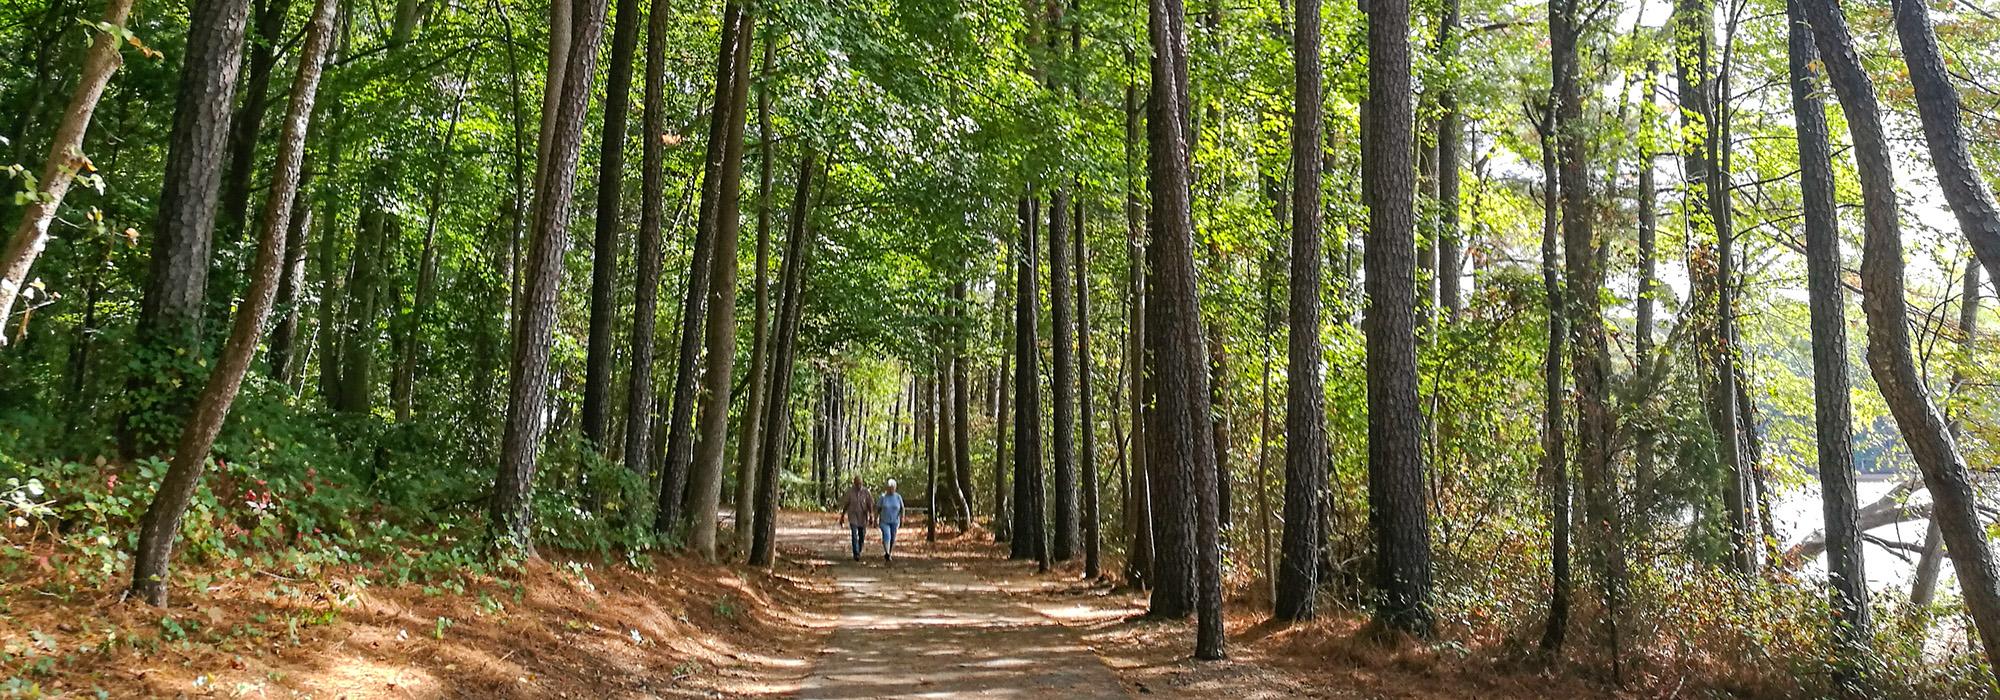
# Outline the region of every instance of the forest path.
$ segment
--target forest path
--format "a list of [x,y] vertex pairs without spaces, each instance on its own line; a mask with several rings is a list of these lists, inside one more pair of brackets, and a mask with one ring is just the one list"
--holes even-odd
[[908,523],[899,535],[896,561],[882,561],[878,529],[871,528],[862,561],[850,560],[846,527],[829,524],[823,529],[792,528],[794,543],[829,561],[837,582],[839,605],[838,624],[795,696],[810,699],[967,697],[978,698],[1052,697],[1073,698],[1123,698],[1132,696],[1083,641],[1078,632],[1037,611],[1025,597],[1044,587],[1029,564],[1005,561],[993,546],[961,542],[924,543],[921,523]]

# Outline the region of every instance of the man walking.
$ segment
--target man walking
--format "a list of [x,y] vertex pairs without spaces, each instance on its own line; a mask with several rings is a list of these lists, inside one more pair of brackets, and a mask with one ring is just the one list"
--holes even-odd
[[876,512],[883,541],[885,563],[892,560],[895,537],[904,507],[903,499],[897,491],[897,483],[893,478],[886,481],[886,492],[876,501]]
[[865,539],[865,530],[874,511],[874,500],[863,484],[862,479],[857,476],[852,481],[851,487],[844,499],[841,520],[849,526],[851,538],[851,553],[854,561],[859,561]]

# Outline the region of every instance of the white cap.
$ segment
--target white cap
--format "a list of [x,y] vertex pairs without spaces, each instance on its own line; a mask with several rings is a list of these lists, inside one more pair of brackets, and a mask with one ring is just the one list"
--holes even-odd
[[891,478],[886,481],[886,487],[892,489],[897,488],[897,483],[895,479]]

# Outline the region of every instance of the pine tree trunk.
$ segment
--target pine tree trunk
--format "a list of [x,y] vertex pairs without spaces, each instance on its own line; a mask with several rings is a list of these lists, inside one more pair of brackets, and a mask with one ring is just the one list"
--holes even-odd
[[[134,345],[143,358],[165,359],[185,353],[206,356],[202,321],[223,162],[227,155],[228,127],[238,81],[249,0],[194,0],[188,7],[187,53],[180,73],[149,262]],[[195,378],[182,376],[184,363],[168,363],[150,371],[133,373],[129,392],[159,398],[145,417],[127,415],[120,442],[128,457],[164,448],[167,433],[180,427],[154,429],[137,423],[176,422],[173,417],[187,415],[192,398],[186,388],[198,384]]]
[[1015,343],[1014,391],[1015,397],[1013,519],[1010,559],[1036,559],[1042,570],[1046,569],[1048,553],[1044,523],[1041,433],[1041,406],[1037,304],[1037,199],[1031,189],[1019,204],[1022,240],[1016,250]]
[[1148,336],[1153,374],[1156,420],[1148,439],[1148,462],[1156,470],[1160,511],[1172,525],[1160,531],[1156,549],[1159,579],[1152,603],[1152,615],[1171,617],[1197,613],[1196,659],[1224,659],[1216,463],[1211,421],[1209,377],[1193,253],[1188,107],[1188,66],[1184,8],[1180,0],[1151,0],[1149,23],[1153,112],[1149,121],[1149,177],[1154,211],[1147,256],[1150,267]]
[[1857,490],[1853,457],[1848,356],[1839,225],[1835,202],[1835,181],[1812,34],[1797,0],[1787,6],[1789,75],[1800,162],[1813,356],[1816,441],[1827,547],[1834,637],[1843,644],[1842,684],[1856,680],[1853,667],[1866,658],[1872,637],[1861,533],[1857,525]]
[[801,158],[782,272],[778,324],[774,330],[772,373],[761,433],[764,443],[759,452],[760,465],[757,477],[753,537],[748,563],[754,566],[772,566],[774,558],[777,513],[781,500],[779,472],[784,459],[798,450],[780,451],[788,442],[792,412],[790,399],[799,320],[802,310],[803,282],[808,273],[812,248],[810,239],[811,187],[817,165],[815,152],[808,146]]
[[1049,203],[1048,258],[1050,284],[1048,288],[1052,334],[1052,370],[1050,379],[1053,484],[1053,527],[1050,558],[1057,563],[1074,559],[1079,532],[1077,501],[1078,483],[1075,459],[1075,393],[1076,376],[1070,298],[1069,250],[1071,246],[1069,226],[1070,205],[1069,194],[1065,188],[1059,187],[1052,192]]
[[642,125],[641,131],[642,159],[641,216],[635,252],[634,306],[630,344],[631,361],[626,396],[626,425],[623,454],[626,468],[636,474],[647,474],[654,449],[652,407],[654,403],[653,370],[662,256],[666,174],[664,169],[666,121],[666,47],[672,27],[671,12],[651,11],[648,18]]
[[681,511],[687,488],[688,473],[692,460],[696,370],[712,270],[723,175],[727,160],[729,125],[735,121],[735,90],[737,45],[743,37],[744,7],[733,0],[725,6],[718,52],[709,135],[702,179],[702,190],[682,312],[672,407],[668,425],[665,461],[658,475],[655,533],[668,536],[683,518]]
[[[1639,372],[1650,372],[1653,366],[1656,298],[1659,293],[1656,250],[1657,206],[1656,167],[1654,153],[1646,149],[1651,139],[1641,139],[1636,188],[1637,200],[1639,275],[1635,314],[1634,362]],[[1643,523],[1651,519],[1650,505],[1655,489],[1655,435],[1651,426],[1641,421],[1636,431],[1634,453],[1634,514]],[[1645,67],[1645,106],[1657,104],[1657,64],[1650,60]],[[1651,117],[1641,117],[1648,122],[1640,128],[1645,133],[1652,134]]]
[[[1963,354],[1951,377],[1951,387],[1954,392],[1963,391],[1968,380],[1961,368],[1972,365],[1980,302],[1980,264],[1975,257],[1968,260],[1962,286],[1959,314],[1959,351]],[[1943,555],[1942,533],[1934,516],[1929,523],[1914,575],[1909,604],[1918,613],[1930,607],[1934,601]],[[1955,439],[1961,435],[1961,416],[1951,416],[1950,427]]]
[[287,219],[298,191],[299,177],[315,100],[338,9],[338,0],[318,0],[301,56],[282,135],[247,298],[237,312],[223,350],[202,389],[180,437],[174,459],[141,522],[132,580],[132,592],[151,605],[166,606],[169,586],[168,569],[181,521],[198,485],[206,461],[256,353],[278,285]]
[[[75,89],[57,128],[39,178],[39,196],[26,206],[0,260],[0,348],[8,343],[8,335],[4,330],[20,290],[28,284],[28,272],[49,241],[48,232],[75,177],[90,161],[82,152],[83,141],[95,110],[112,76],[122,64],[119,37],[101,31],[93,39]],[[123,30],[134,0],[110,0],[100,21],[104,25]]]
[[598,451],[608,451],[608,432],[613,402],[611,391],[614,359],[617,353],[613,340],[616,311],[615,290],[619,266],[619,234],[624,222],[621,211],[623,184],[627,174],[625,166],[626,136],[634,59],[641,20],[638,0],[616,0],[612,50],[604,99],[592,263],[592,271],[585,385],[581,412],[583,435]]
[[691,547],[706,560],[715,561],[717,518],[724,475],[736,344],[736,309],[743,147],[749,80],[748,73],[756,16],[745,9],[738,30],[726,151],[718,202],[709,276],[706,362],[699,438],[689,476],[687,513]]
[[551,40],[552,47],[560,43],[575,48],[551,55],[565,64],[557,120],[546,149],[550,158],[536,189],[539,194],[524,277],[523,305],[516,329],[507,414],[495,491],[491,500],[490,529],[496,548],[512,554],[532,554],[532,486],[545,426],[552,340],[565,251],[568,245],[568,220],[599,43],[604,21],[604,0],[572,0],[573,37]]
[[[1012,361],[1013,355],[1011,349],[1003,353],[994,382],[995,386],[994,459],[992,470],[992,526],[995,542],[1010,542],[1012,538],[1012,515],[1009,509],[1009,425],[1013,404],[1011,400]],[[1009,317],[1008,286],[996,278],[995,326],[1000,329],[999,344],[1004,348],[1011,347],[1013,329]],[[1006,246],[1005,265],[1013,265],[1014,247],[1010,237]]]
[[1369,426],[1369,513],[1376,546],[1374,583],[1380,594],[1375,617],[1387,626],[1426,638],[1431,632],[1431,560],[1416,359],[1417,258],[1414,250],[1413,169],[1409,161],[1414,149],[1408,0],[1372,0],[1369,7],[1369,100],[1364,121],[1364,198],[1369,206],[1369,226],[1364,245],[1367,303],[1367,387]]
[[1314,619],[1319,578],[1318,561],[1323,544],[1317,520],[1321,495],[1326,490],[1326,438],[1320,292],[1322,288],[1321,249],[1322,228],[1321,187],[1323,108],[1321,65],[1321,0],[1298,0],[1295,6],[1294,43],[1294,109],[1291,133],[1291,154],[1294,177],[1291,212],[1290,271],[1287,339],[1286,466],[1281,552],[1274,603],[1274,618],[1294,622]]
[[[1460,179],[1464,132],[1463,115],[1459,106],[1458,92],[1451,78],[1447,78],[1439,89],[1438,106],[1442,113],[1437,122],[1437,184],[1439,227],[1437,247],[1437,283],[1440,307],[1447,321],[1456,320],[1462,312],[1461,274],[1464,245],[1460,228]],[[1460,0],[1445,0],[1442,20],[1439,27],[1438,47],[1443,61],[1456,61],[1459,53],[1457,33],[1460,21]]]
[[1961,591],[1989,662],[2000,663],[2000,582],[1974,502],[1974,492],[1958,445],[1924,386],[1910,349],[1901,238],[1894,181],[1894,168],[1871,82],[1855,51],[1840,8],[1833,0],[1802,0],[1816,44],[1847,119],[1856,154],[1864,208],[1864,238],[1861,282],[1864,311],[1868,319],[1869,367],[1933,496],[1933,514],[1961,585]]
[[1084,579],[1095,580],[1101,575],[1101,516],[1100,489],[1096,462],[1095,425],[1092,390],[1092,362],[1090,345],[1089,272],[1089,251],[1087,242],[1083,202],[1078,200],[1074,222],[1077,357],[1079,389],[1079,462],[1082,496],[1081,531],[1085,562]]

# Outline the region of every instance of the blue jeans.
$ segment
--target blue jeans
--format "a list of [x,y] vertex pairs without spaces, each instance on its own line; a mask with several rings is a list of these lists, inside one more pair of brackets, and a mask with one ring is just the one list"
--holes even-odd
[[879,525],[882,536],[885,557],[890,556],[893,552],[895,541],[895,537],[900,523],[884,522]]
[[857,559],[860,557],[865,539],[865,525],[858,523],[850,523],[851,544],[852,556]]

